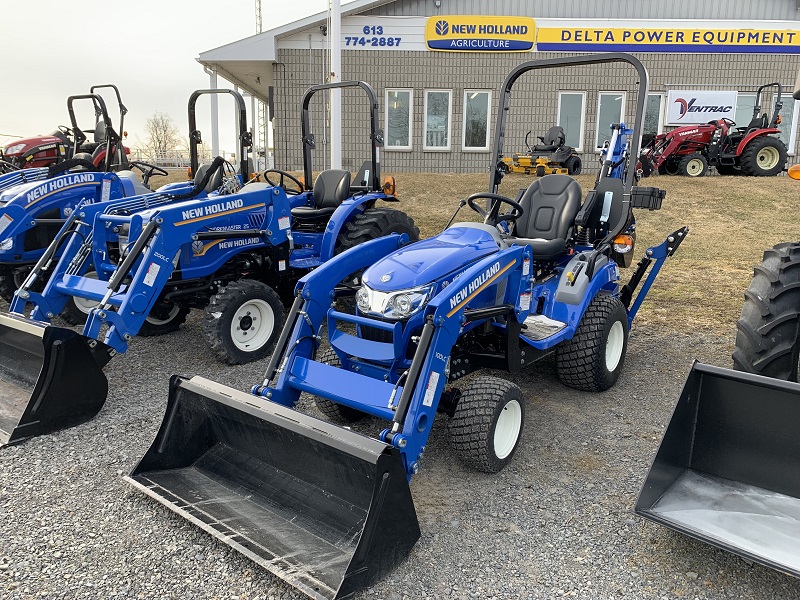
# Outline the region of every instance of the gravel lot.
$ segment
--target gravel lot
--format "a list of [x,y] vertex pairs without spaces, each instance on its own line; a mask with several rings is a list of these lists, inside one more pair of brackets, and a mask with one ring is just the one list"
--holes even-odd
[[[556,380],[554,363],[547,361],[515,378],[528,397],[525,439],[513,462],[500,474],[488,475],[467,471],[449,451],[445,417],[437,419],[422,469],[411,485],[423,535],[407,560],[388,578],[359,598],[598,598],[799,598],[800,582],[634,517],[631,509],[693,357],[728,367],[731,339],[651,328],[633,329],[623,377],[609,393],[591,394],[568,390]],[[179,333],[159,338],[137,338],[128,354],[114,359],[106,369],[112,389],[106,406],[91,423],[0,450],[0,598],[152,598],[287,599],[301,596],[244,558],[121,481],[149,446],[163,416],[170,373],[199,374],[243,390],[260,379],[263,363],[228,368],[216,362],[204,343],[197,311]]]

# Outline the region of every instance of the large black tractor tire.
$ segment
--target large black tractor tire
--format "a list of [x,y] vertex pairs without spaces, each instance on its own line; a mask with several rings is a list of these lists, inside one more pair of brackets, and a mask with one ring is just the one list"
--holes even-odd
[[567,386],[575,389],[593,392],[605,391],[615,384],[623,367],[627,347],[628,333],[627,313],[620,299],[610,295],[600,294],[593,299],[583,316],[573,337],[560,347],[557,354],[557,370],[560,380]]
[[[363,412],[357,410],[331,401],[325,398],[315,396],[314,399],[317,408],[331,421],[339,423],[354,423],[360,420],[366,416]],[[338,367],[342,366],[335,352],[332,348],[328,348],[317,355],[316,361]]]
[[491,473],[498,472],[510,462],[521,440],[525,413],[523,393],[518,386],[506,380],[494,377],[483,376],[476,379],[461,395],[449,425],[452,446],[464,463],[480,471]]
[[787,161],[787,149],[785,145],[780,139],[770,136],[763,136],[754,139],[748,144],[740,156],[739,165],[744,174],[752,176],[774,176],[783,171]]
[[733,165],[724,165],[720,164],[715,166],[717,171],[720,175],[741,175],[743,174],[740,169],[737,168]]
[[564,166],[567,170],[569,175],[577,175],[581,173],[582,168],[582,164],[581,159],[577,156],[570,156],[565,162]]
[[10,304],[13,299],[16,288],[17,290],[14,280],[13,275],[0,275],[0,298],[1,298]]
[[678,171],[681,175],[691,177],[701,177],[707,174],[708,168],[708,163],[705,157],[699,153],[695,153],[684,156],[678,164]]
[[204,326],[205,335],[211,349],[218,359],[229,364],[242,364],[259,360],[269,355],[274,347],[284,324],[284,309],[278,294],[264,283],[254,280],[243,279],[229,283],[212,296],[205,309]]
[[153,337],[177,331],[184,322],[191,310],[190,308],[173,302],[168,302],[164,303],[157,303],[150,312],[140,329],[138,335],[145,337]]
[[796,382],[800,380],[800,242],[780,244],[771,249],[765,251],[762,262],[754,268],[754,274],[746,293],[741,315],[737,323],[736,343],[733,357],[734,369]]

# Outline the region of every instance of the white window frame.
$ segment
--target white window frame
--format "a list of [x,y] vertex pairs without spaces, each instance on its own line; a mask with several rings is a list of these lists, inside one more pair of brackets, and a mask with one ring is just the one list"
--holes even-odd
[[566,90],[562,90],[558,92],[558,99],[556,125],[561,123],[561,98],[562,94],[577,95],[581,95],[581,114],[579,138],[579,145],[574,149],[579,152],[582,151],[584,142],[586,115],[586,98],[587,94],[586,91]]
[[[491,127],[492,121],[491,117],[492,107],[492,90],[482,89],[465,89],[463,97],[462,110],[462,152],[489,152],[491,149]],[[466,106],[468,95],[474,93],[484,93],[488,94],[487,105],[486,147],[466,147],[466,119],[467,115]]]
[[[438,152],[444,152],[451,151],[452,143],[452,90],[446,89],[424,89],[423,124],[423,151]],[[448,99],[447,135],[447,146],[428,146],[427,144],[428,96],[429,93],[448,93]]]
[[[385,139],[384,150],[389,151],[404,151],[408,152],[413,150],[413,124],[414,90],[411,88],[386,88],[384,99],[385,97],[384,125],[385,123],[384,133]],[[409,98],[408,130],[409,134],[409,145],[405,146],[393,146],[389,144],[389,124],[388,120],[389,106],[389,94],[392,92],[409,92]]]
[[619,90],[599,90],[597,97],[597,110],[595,134],[595,152],[601,152],[603,147],[598,145],[600,129],[600,117],[601,95],[610,95],[617,94],[621,95],[622,99],[621,105],[620,120],[624,120],[626,100],[626,92]]
[[790,137],[788,151],[788,156],[795,156],[795,150],[797,142],[798,128],[798,119],[800,116],[800,100],[792,100],[794,103],[793,114],[792,129],[790,133]]
[[[666,94],[659,92],[648,92],[647,96],[660,96],[659,114],[658,121],[657,130],[656,134],[660,134],[664,133],[664,124],[666,113]],[[634,125],[630,123],[631,127]],[[643,119],[644,121],[644,114]]]

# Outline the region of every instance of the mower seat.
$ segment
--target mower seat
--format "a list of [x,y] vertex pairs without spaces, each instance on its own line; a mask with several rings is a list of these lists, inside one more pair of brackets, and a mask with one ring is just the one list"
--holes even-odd
[[331,169],[321,172],[314,183],[313,192],[313,206],[300,206],[291,209],[292,218],[300,221],[317,221],[329,218],[343,201],[350,197],[350,187],[351,175],[349,171]]
[[514,224],[511,235],[506,237],[506,242],[510,245],[531,245],[534,260],[553,260],[565,254],[567,249],[567,239],[571,237],[575,217],[581,205],[582,193],[580,186],[574,179],[566,175],[551,174],[536,180],[529,186],[518,202],[523,208],[523,214]]
[[563,128],[559,126],[554,126],[549,129],[546,135],[543,139],[544,145],[535,145],[532,149],[536,152],[553,152],[562,146],[565,142],[565,134]]
[[[223,168],[218,168],[209,180],[204,189],[208,194],[217,190],[222,186],[223,172]],[[194,178],[194,184],[196,185],[201,182],[212,163],[204,163],[198,167],[197,172]]]

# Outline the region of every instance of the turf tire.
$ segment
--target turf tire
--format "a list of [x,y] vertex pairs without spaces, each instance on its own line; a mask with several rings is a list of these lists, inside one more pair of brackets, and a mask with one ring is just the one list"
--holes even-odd
[[708,163],[705,157],[699,153],[695,153],[684,156],[678,164],[678,171],[682,176],[693,177],[701,177],[707,174],[708,170]]
[[[315,396],[314,400],[317,407],[323,414],[326,418],[333,422],[344,423],[354,423],[365,417],[365,413],[347,406],[342,405],[321,397]],[[317,355],[316,361],[320,362],[333,366],[340,367],[341,365],[338,357],[332,348],[328,348]]]
[[[449,423],[449,429],[452,447],[464,463],[482,472],[493,473],[500,471],[511,461],[521,440],[525,413],[523,393],[518,386],[506,380],[494,377],[485,376],[476,378],[461,395],[454,414]],[[501,424],[499,433],[497,424]]]
[[800,284],[800,242],[780,244],[764,252],[762,262],[754,268],[754,273],[744,299],[741,315],[738,321],[735,349],[733,353],[734,369],[796,382],[800,381]]
[[138,335],[145,337],[153,337],[177,331],[185,321],[191,309],[174,303],[162,304],[157,303],[151,311],[140,329]]
[[581,173],[582,168],[582,164],[581,159],[577,156],[570,156],[565,162],[564,166],[567,170],[569,175],[577,175]]
[[[204,330],[206,338],[212,351],[220,361],[230,364],[242,364],[259,360],[269,355],[276,343],[284,323],[284,309],[278,294],[264,283],[254,280],[243,279],[229,283],[220,289],[210,300],[205,309]],[[233,324],[239,310],[251,302],[257,303],[267,314],[253,327],[251,316],[247,326],[248,331],[252,328],[254,334],[260,335],[255,327],[261,327],[265,316],[272,319],[272,325],[267,338],[251,350],[242,349],[233,338]]]
[[[770,136],[762,136],[752,140],[745,148],[740,157],[740,168],[744,174],[752,176],[773,176],[783,171],[786,165],[787,159],[787,149],[784,143],[780,139]],[[773,152],[777,153],[777,161],[774,165],[766,167],[759,163],[759,156],[763,156],[766,150],[770,154]]]
[[[576,389],[593,392],[605,391],[615,384],[623,367],[628,338],[627,313],[621,301],[616,297],[606,294],[602,294],[595,297],[589,305],[580,322],[574,336],[560,347],[557,354],[557,370],[559,378],[566,386]],[[611,362],[613,368],[609,368],[609,358]]]

